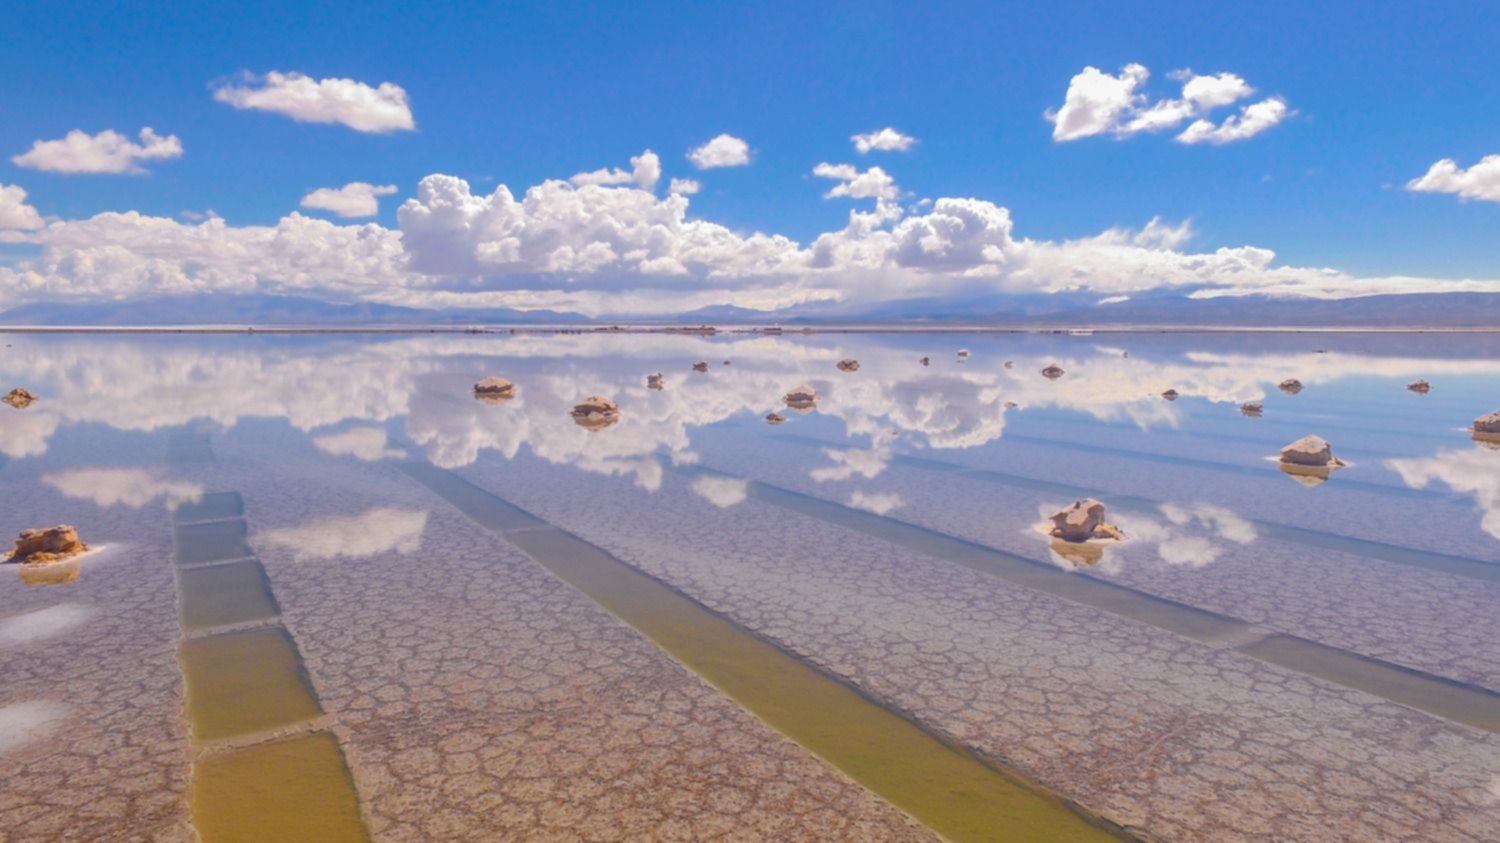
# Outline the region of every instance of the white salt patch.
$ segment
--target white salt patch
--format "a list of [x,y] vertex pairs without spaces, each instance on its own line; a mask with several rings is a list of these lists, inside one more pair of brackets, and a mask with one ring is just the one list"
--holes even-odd
[[48,701],[28,701],[0,707],[0,755],[48,735],[64,718],[67,709],[60,703]]
[[50,638],[61,635],[78,626],[94,613],[89,607],[74,603],[64,603],[10,617],[0,621],[0,646],[7,647]]

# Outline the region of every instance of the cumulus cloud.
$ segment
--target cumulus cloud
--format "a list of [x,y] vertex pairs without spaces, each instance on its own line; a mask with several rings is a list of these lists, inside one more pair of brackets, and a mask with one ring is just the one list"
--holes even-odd
[[[683,312],[724,303],[766,311],[817,303],[827,313],[901,299],[961,301],[1010,293],[1070,293],[1101,300],[1164,289],[1199,298],[1253,294],[1337,298],[1387,293],[1500,292],[1500,279],[1452,280],[1402,276],[1360,277],[1329,268],[1279,265],[1271,249],[1246,244],[1195,251],[1191,225],[1153,219],[1140,229],[1116,228],[1070,240],[1032,240],[1017,233],[1009,208],[980,198],[943,197],[902,208],[896,179],[882,168],[823,162],[812,173],[834,183],[824,196],[873,202],[874,208],[851,208],[846,225],[803,243],[775,233],[738,230],[689,214],[691,196],[680,190],[661,196],[640,184],[659,180],[659,163],[646,153],[634,158],[627,184],[601,184],[549,179],[516,195],[506,184],[477,195],[467,181],[450,175],[430,174],[398,209],[396,229],[374,224],[342,224],[293,213],[271,225],[236,226],[215,215],[194,223],[124,211],[77,220],[44,220],[39,228],[0,232],[2,238],[36,244],[39,252],[0,266],[0,307],[45,300],[109,300],[148,295],[237,294],[301,295],[335,301],[365,301],[421,308],[486,308],[547,309],[628,317]],[[15,192],[6,193],[12,205],[27,208]],[[12,211],[29,225],[37,222],[28,213]]]
[[353,182],[338,188],[318,188],[303,197],[300,204],[304,208],[322,210],[347,218],[371,217],[377,214],[379,209],[379,197],[397,193],[397,187],[393,185],[376,186],[365,182]]
[[89,501],[100,507],[125,506],[132,509],[139,509],[159,499],[164,500],[170,508],[185,503],[196,503],[205,491],[201,484],[166,479],[160,471],[135,468],[102,468],[98,469],[79,469],[44,475],[41,480],[67,497]]
[[1176,137],[1177,142],[1222,144],[1250,138],[1281,122],[1291,113],[1283,100],[1275,97],[1249,105],[1217,124],[1207,116],[1210,112],[1253,95],[1256,90],[1242,78],[1229,72],[1201,76],[1188,69],[1174,71],[1167,76],[1182,83],[1181,96],[1153,101],[1141,90],[1151,75],[1143,65],[1131,63],[1114,76],[1090,65],[1071,79],[1063,106],[1045,115],[1054,125],[1053,138],[1060,143],[1105,134],[1121,139],[1141,133],[1153,133],[1173,129],[1191,119],[1192,123]]
[[42,217],[36,209],[26,203],[27,192],[18,186],[0,184],[0,229],[13,229],[28,230],[40,228],[43,223]]
[[618,168],[606,168],[573,175],[569,181],[576,186],[593,185],[619,185],[633,183],[645,190],[651,190],[659,180],[662,174],[659,156],[647,149],[641,155],[630,158],[632,168],[629,172]]
[[356,427],[342,432],[317,436],[312,439],[314,446],[326,453],[337,456],[350,456],[363,461],[377,461],[390,458],[402,458],[407,455],[403,450],[388,447],[388,436],[384,429],[376,427]]
[[384,133],[413,130],[415,125],[405,89],[393,83],[384,81],[376,87],[348,78],[328,78],[316,80],[302,73],[272,71],[262,76],[247,74],[235,81],[222,84],[214,90],[214,99],[242,110],[262,110],[285,115],[298,122],[343,125],[364,133]]
[[862,490],[856,490],[850,496],[847,502],[851,507],[870,511],[880,515],[884,515],[904,505],[904,500],[898,493],[890,492],[869,492]]
[[890,200],[895,199],[899,194],[894,178],[879,167],[873,167],[861,172],[854,165],[821,163],[813,169],[813,175],[823,178],[833,179],[839,182],[825,194],[825,198],[843,197],[854,198],[872,198]]
[[419,551],[428,516],[426,511],[384,507],[378,507],[357,515],[319,518],[298,526],[272,529],[259,533],[258,538],[287,551],[298,561],[324,560],[338,558],[362,558],[384,554],[412,554]]
[[918,142],[916,138],[902,133],[889,126],[870,133],[852,135],[851,140],[860,154],[866,154],[872,151],[907,151]]
[[725,133],[715,137],[703,145],[688,152],[687,159],[700,170],[728,167],[744,166],[750,164],[750,148],[745,140]]
[[1454,194],[1463,199],[1474,199],[1500,203],[1500,155],[1488,155],[1467,169],[1461,168],[1454,159],[1443,159],[1434,163],[1424,175],[1408,182],[1407,187],[1410,191]]
[[696,195],[701,189],[701,185],[698,181],[693,179],[674,178],[670,180],[668,192],[672,194],[689,195]]
[[1211,121],[1203,119],[1196,120],[1177,136],[1176,140],[1185,144],[1207,143],[1220,145],[1250,138],[1281,122],[1288,114],[1288,107],[1283,100],[1273,98],[1242,107],[1239,114],[1227,117],[1222,123],[1216,125]]
[[57,173],[80,174],[137,174],[146,172],[139,162],[145,161],[175,159],[183,155],[183,147],[176,135],[160,136],[149,126],[139,132],[139,143],[131,141],[127,136],[108,129],[92,136],[80,130],[70,131],[63,139],[35,141],[29,151],[12,157],[13,163],[25,168]]
[[1472,495],[1481,513],[1481,529],[1500,540],[1500,451],[1477,447],[1470,449],[1445,451],[1429,457],[1391,459],[1384,462],[1386,466],[1399,474],[1403,482],[1414,488],[1425,488],[1440,482],[1456,492]]
[[696,478],[691,485],[693,491],[719,508],[728,508],[744,502],[748,497],[748,482],[744,479],[706,475]]

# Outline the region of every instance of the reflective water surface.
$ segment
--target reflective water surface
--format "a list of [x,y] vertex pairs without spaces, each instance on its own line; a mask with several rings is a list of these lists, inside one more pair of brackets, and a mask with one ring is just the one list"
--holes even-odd
[[[0,760],[11,773],[0,797],[0,835],[15,839],[237,839],[248,816],[346,839],[651,838],[822,839],[1369,839],[1486,840],[1500,835],[1500,446],[1467,428],[1500,404],[1500,336],[1483,334],[766,334],[727,330],[713,336],[615,332],[373,335],[9,334],[0,353],[0,392],[25,386],[40,398],[26,409],[0,408],[0,532],[73,524],[92,550],[58,568],[0,566]],[[1049,537],[1048,515],[1085,496],[1102,501],[1124,539],[1080,544]],[[1306,470],[1277,461],[1282,447],[1311,433],[1327,440],[1344,468]],[[597,395],[619,405],[609,423],[580,424],[573,407]],[[476,400],[473,384],[492,375],[514,383],[513,398]],[[276,798],[291,774],[329,799]],[[783,398],[800,385],[817,393],[811,406]]]

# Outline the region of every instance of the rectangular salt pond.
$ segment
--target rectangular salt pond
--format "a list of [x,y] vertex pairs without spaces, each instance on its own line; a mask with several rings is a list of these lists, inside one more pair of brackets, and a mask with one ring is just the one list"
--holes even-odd
[[[103,837],[138,834],[146,816],[221,839],[255,810],[220,787],[212,807],[183,790],[263,740],[316,728],[327,788],[342,788],[374,835],[432,836],[447,822],[502,836],[709,833],[860,838],[1068,839],[1072,828],[1164,839],[1482,838],[1500,822],[1500,451],[1464,428],[1500,404],[1500,338],[1489,334],[810,334],[519,333],[512,335],[11,335],[0,378],[40,395],[27,410],[0,412],[0,530],[72,523],[97,550],[60,586],[0,577],[0,716],[0,758],[19,772],[0,814],[22,840],[61,758],[86,757],[102,775],[135,776],[178,746],[184,768],[158,778],[112,828],[85,807],[113,795],[108,781],[78,783],[75,827]],[[955,758],[1023,795],[1013,823],[983,820],[993,797],[974,796],[973,810],[944,807],[891,758],[851,753],[865,724],[886,717],[924,759]],[[1085,494],[1102,500],[1125,541],[1086,549],[1056,545],[1038,529],[1049,513]],[[1278,471],[1279,447],[1308,433],[1326,438],[1347,465],[1322,479]],[[668,703],[641,689],[613,698],[587,680],[625,667],[687,696]],[[597,430],[577,425],[569,410],[592,394],[618,401],[619,419]],[[539,601],[568,599],[568,634],[523,620]],[[471,384],[494,374],[517,384],[511,401],[478,402]],[[437,789],[430,801],[400,801],[384,783],[413,775]],[[542,599],[516,581],[526,565],[567,580]],[[637,655],[602,655],[621,621],[640,632]],[[780,398],[802,384],[819,394],[814,408],[789,409]],[[99,743],[90,722],[133,735],[130,747]],[[798,800],[814,791],[840,807],[836,821]],[[825,692],[866,712],[829,719]],[[240,748],[195,757],[190,740]],[[550,745],[573,761],[534,767]]]

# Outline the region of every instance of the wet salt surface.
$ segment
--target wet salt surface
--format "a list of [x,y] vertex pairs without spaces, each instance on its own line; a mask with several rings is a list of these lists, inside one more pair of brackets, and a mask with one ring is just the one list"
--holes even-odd
[[[241,492],[249,536],[355,777],[368,827],[380,840],[557,828],[595,839],[646,831],[685,839],[736,826],[767,837],[908,838],[920,832],[883,803],[764,727],[592,604],[394,469],[396,459],[429,460],[531,510],[920,721],[1106,815],[1165,839],[1487,839],[1500,824],[1500,746],[1495,735],[1030,589],[755,499],[735,476],[756,479],[1074,570],[1032,528],[1068,496],[902,461],[903,456],[992,471],[1172,504],[1164,510],[1110,509],[1129,539],[1076,572],[1348,651],[1496,690],[1500,679],[1500,582],[1285,540],[1247,522],[1285,524],[1500,565],[1500,451],[1473,444],[1461,429],[1500,398],[1500,338],[1482,335],[1322,336],[584,336],[246,337],[17,336],[0,361],[0,377],[42,397],[31,409],[0,413],[0,531],[73,522],[86,541],[119,547],[66,586],[28,587],[0,566],[0,759],[20,774],[0,798],[0,828],[16,840],[137,834],[166,840],[191,834],[185,792],[191,755],[183,715],[169,509],[232,517],[213,492]],[[1299,485],[1264,459],[1305,432],[1325,436],[1352,465],[1313,489]],[[620,424],[590,433],[567,417],[577,400],[596,393],[620,402]],[[516,382],[518,398],[495,406],[472,400],[471,384],[492,373]],[[778,397],[803,382],[822,396],[810,415],[786,410]],[[1238,403],[1264,401],[1264,419],[1241,418]],[[1418,376],[1434,382],[1428,397],[1404,390]],[[1307,385],[1296,397],[1275,390],[1289,376]],[[1037,372],[1055,361],[1068,373],[1054,383]],[[760,419],[775,408],[789,419],[774,429]],[[666,388],[647,390],[644,375],[659,370]],[[834,368],[844,356],[861,360],[858,373]],[[734,363],[691,372],[696,358]],[[694,464],[732,476],[690,475]]]

